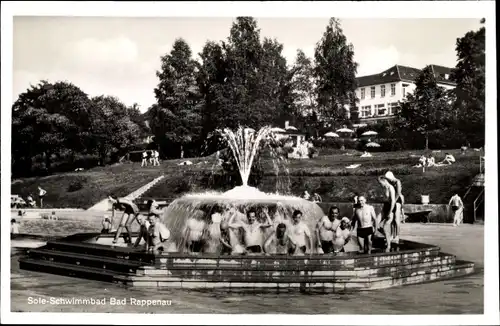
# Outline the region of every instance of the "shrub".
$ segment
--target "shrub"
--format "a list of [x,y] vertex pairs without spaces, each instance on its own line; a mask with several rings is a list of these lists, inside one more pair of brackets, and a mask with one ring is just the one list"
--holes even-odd
[[83,185],[81,181],[77,180],[76,181],[72,181],[69,185],[67,189],[67,192],[72,192],[77,191],[81,189],[83,189]]

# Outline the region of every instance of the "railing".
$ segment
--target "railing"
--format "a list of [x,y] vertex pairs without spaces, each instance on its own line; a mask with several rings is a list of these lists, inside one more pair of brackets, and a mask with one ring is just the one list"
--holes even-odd
[[483,201],[484,203],[484,187],[474,201],[473,205],[474,215],[474,222],[476,222],[476,213],[479,206]]

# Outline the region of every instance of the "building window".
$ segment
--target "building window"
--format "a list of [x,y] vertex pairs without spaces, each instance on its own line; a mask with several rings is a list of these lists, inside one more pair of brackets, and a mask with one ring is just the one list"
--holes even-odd
[[395,96],[396,92],[396,84],[391,84],[391,96]]
[[390,103],[388,109],[388,115],[394,115],[398,113],[399,105],[397,102],[392,102],[394,103]]
[[380,86],[381,90],[381,97],[385,97],[385,94],[386,90],[385,85],[382,85]]
[[375,98],[375,86],[372,86],[370,89],[371,94],[371,98]]
[[361,88],[361,96],[360,96],[362,100],[365,99],[365,88]]
[[376,111],[378,116],[383,116],[387,114],[387,111],[385,107],[385,104],[378,104],[380,105],[376,105]]
[[371,116],[371,107],[370,105],[368,106],[363,106],[361,109],[361,117],[363,118]]

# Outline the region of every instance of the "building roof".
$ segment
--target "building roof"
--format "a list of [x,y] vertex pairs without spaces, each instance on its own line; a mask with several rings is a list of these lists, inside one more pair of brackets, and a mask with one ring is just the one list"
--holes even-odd
[[[390,83],[400,81],[414,82],[422,70],[416,68],[400,65],[396,65],[380,73],[371,75],[357,77],[358,87],[362,87],[374,85]],[[431,65],[436,80],[440,83],[452,85],[457,85],[448,78],[451,74],[452,68],[436,65]]]

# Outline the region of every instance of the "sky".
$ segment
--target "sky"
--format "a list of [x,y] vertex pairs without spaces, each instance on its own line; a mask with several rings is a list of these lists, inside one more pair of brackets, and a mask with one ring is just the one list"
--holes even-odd
[[[13,21],[13,101],[31,85],[45,79],[52,82],[63,80],[71,82],[91,96],[104,95],[116,96],[127,105],[138,103],[142,112],[155,102],[154,89],[158,82],[156,71],[160,69],[160,57],[169,52],[175,39],[181,37],[187,41],[196,57],[207,40],[218,41],[227,39],[234,18],[198,17],[185,18],[181,17],[158,18],[146,17],[139,18],[127,17],[78,17],[16,16]],[[479,19],[448,18],[444,19],[411,19],[407,18],[391,19],[341,18],[342,28],[349,42],[354,45],[355,61],[359,63],[358,76],[378,73],[396,64],[422,68],[428,64],[433,64],[454,67],[456,63],[455,40],[469,31],[480,28]],[[297,49],[302,49],[308,56],[313,57],[315,44],[320,40],[328,22],[328,18],[256,18],[261,32],[261,37],[277,38],[284,46],[283,53],[289,64],[293,64]]]

